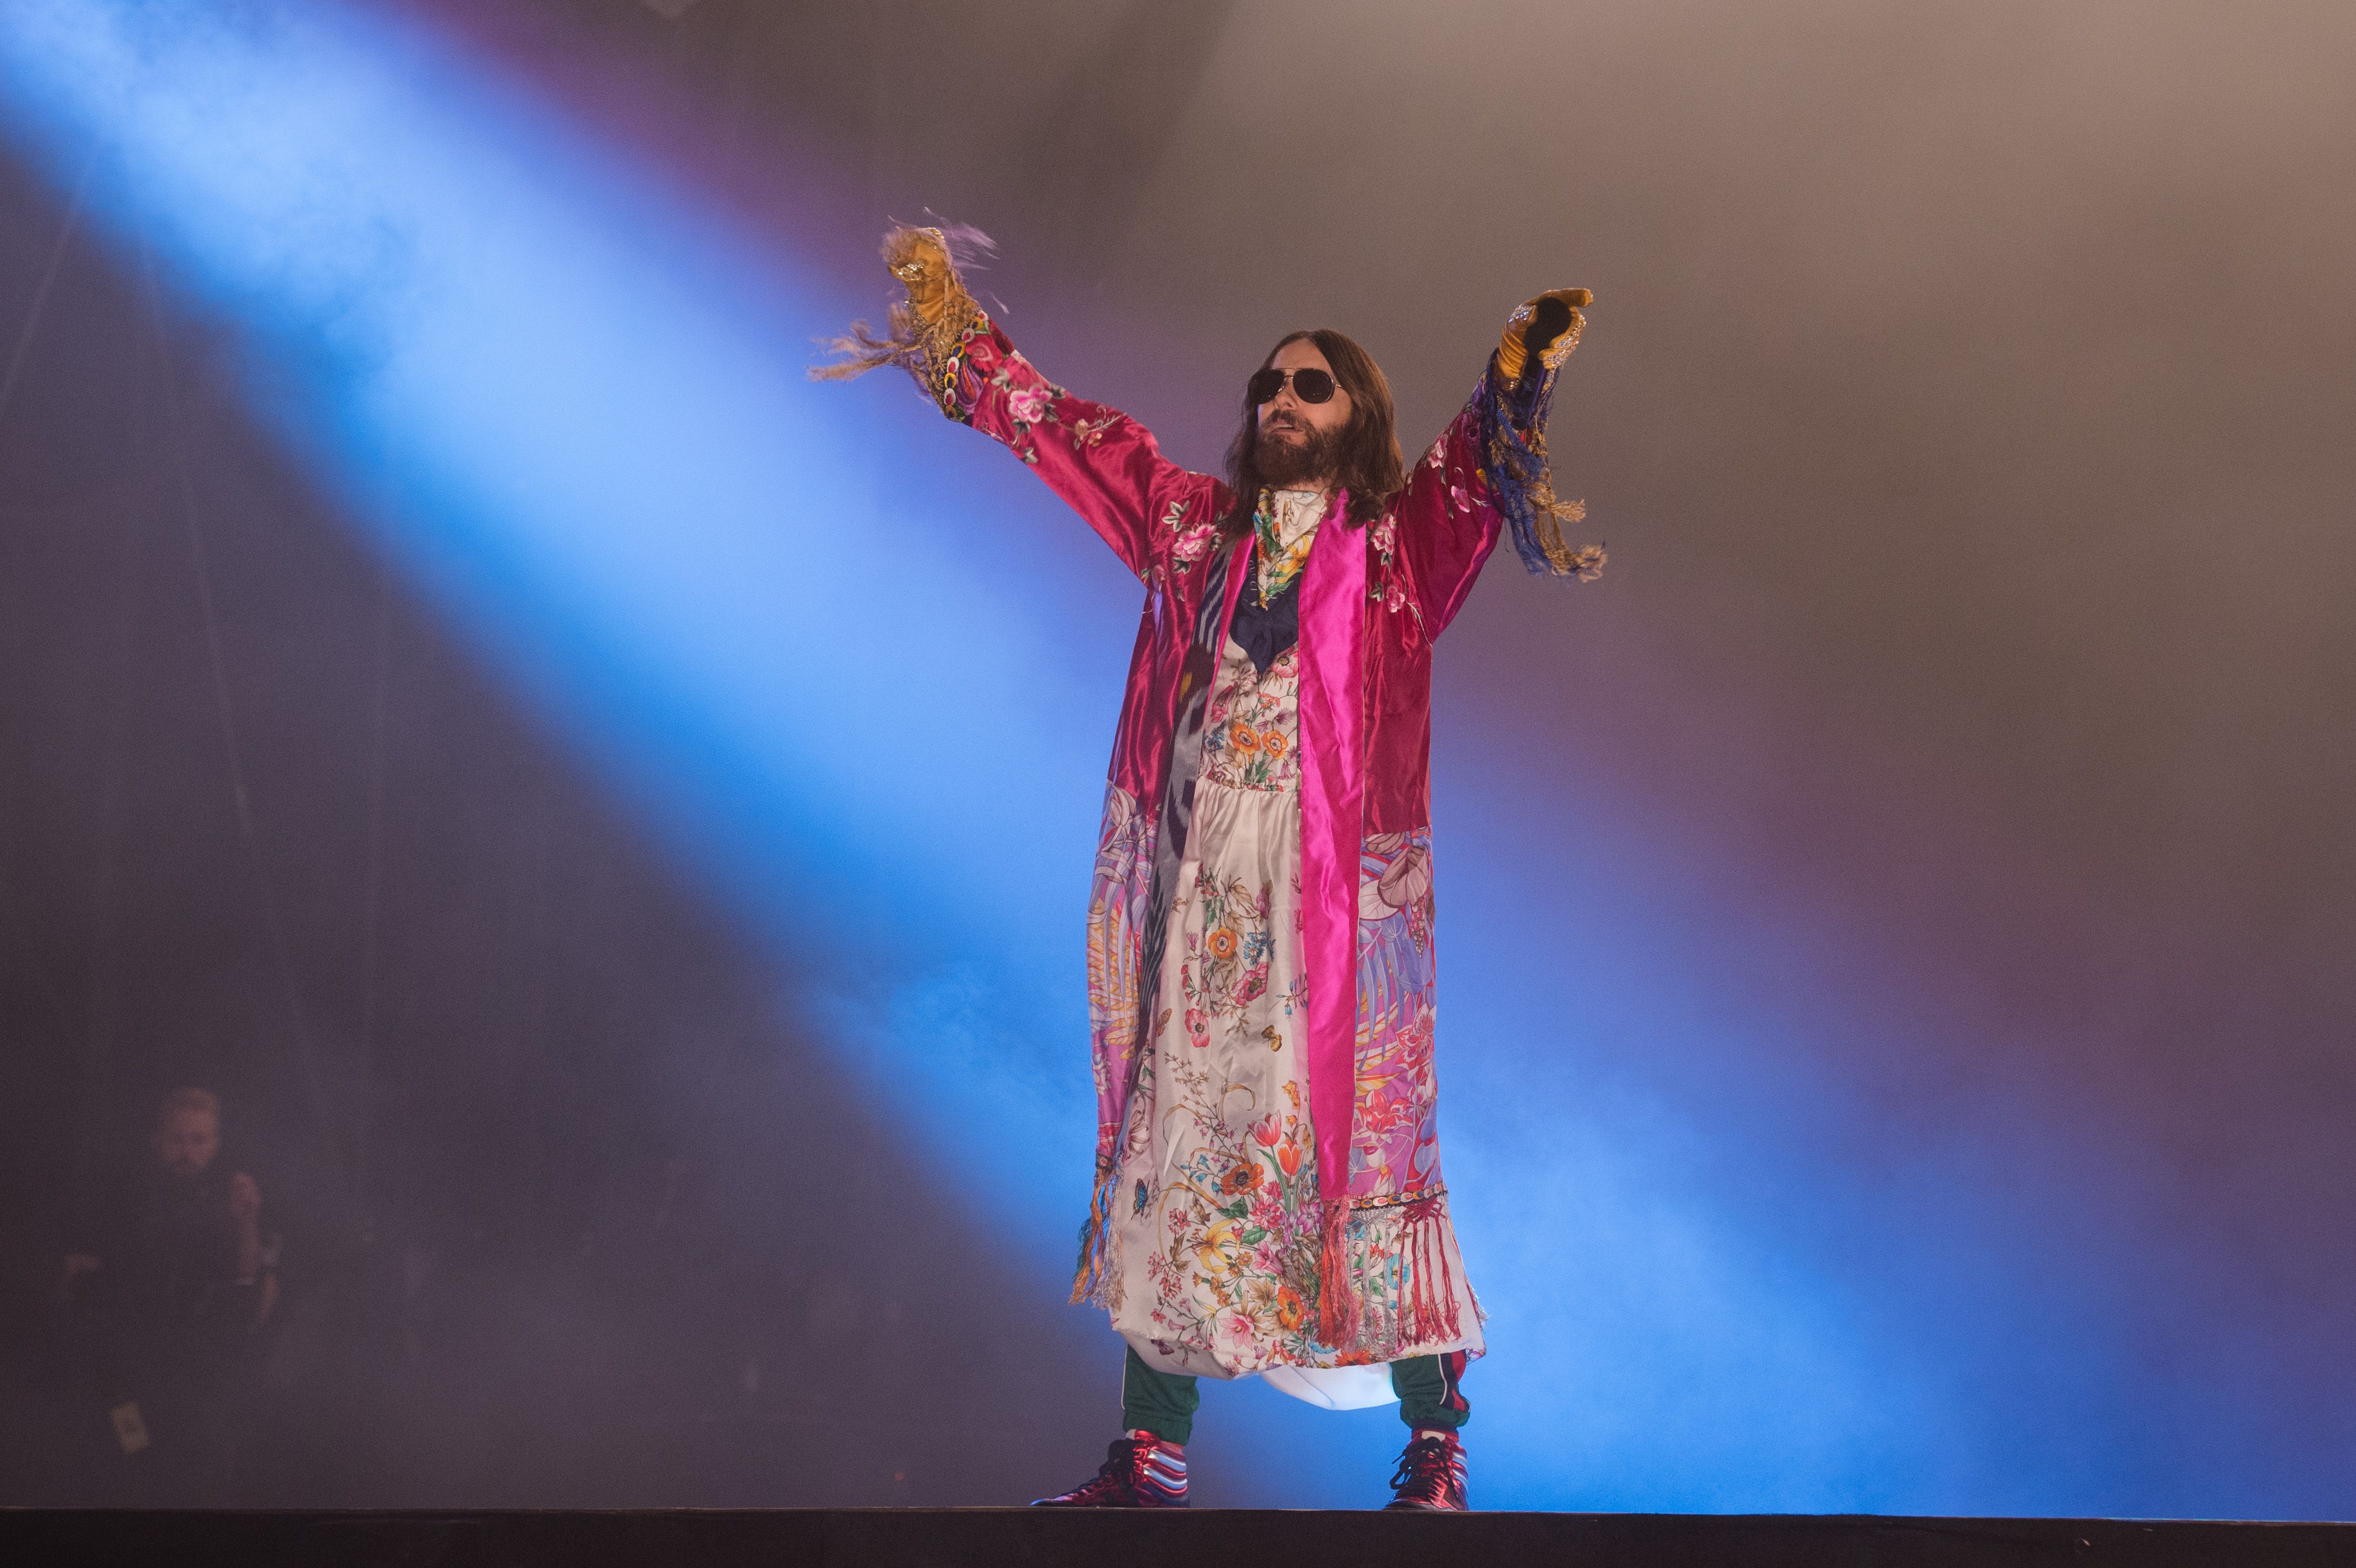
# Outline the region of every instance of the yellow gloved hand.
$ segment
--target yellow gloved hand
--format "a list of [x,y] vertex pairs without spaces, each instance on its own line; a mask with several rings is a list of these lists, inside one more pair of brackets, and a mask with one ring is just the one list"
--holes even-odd
[[986,254],[990,241],[979,231],[952,224],[947,229],[895,226],[884,237],[882,252],[889,269],[904,286],[906,300],[891,307],[887,332],[879,335],[864,322],[854,322],[848,333],[827,343],[841,357],[830,363],[811,367],[810,376],[822,380],[847,380],[888,363],[908,370],[946,409],[955,379],[959,339],[983,315],[960,281],[957,263],[957,248],[963,245]]
[[938,327],[954,292],[960,292],[944,234],[937,228],[900,227],[887,237],[886,264],[906,289],[908,307],[925,328]]
[[1585,325],[1582,308],[1591,304],[1593,295],[1585,288],[1550,290],[1523,304],[1509,318],[1501,338],[1497,361],[1500,373],[1509,383],[1519,380],[1534,356],[1545,370],[1556,370],[1575,348]]

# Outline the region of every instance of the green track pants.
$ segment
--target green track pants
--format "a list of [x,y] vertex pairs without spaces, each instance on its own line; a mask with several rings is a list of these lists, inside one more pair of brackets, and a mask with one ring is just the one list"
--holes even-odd
[[[1145,1430],[1168,1442],[1183,1444],[1189,1441],[1200,1397],[1195,1376],[1163,1372],[1149,1367],[1131,1348],[1126,1352],[1122,1392],[1123,1431]],[[1469,1408],[1459,1384],[1469,1357],[1462,1351],[1406,1359],[1389,1363],[1393,1388],[1400,1399],[1399,1417],[1412,1428],[1456,1429],[1469,1421]]]

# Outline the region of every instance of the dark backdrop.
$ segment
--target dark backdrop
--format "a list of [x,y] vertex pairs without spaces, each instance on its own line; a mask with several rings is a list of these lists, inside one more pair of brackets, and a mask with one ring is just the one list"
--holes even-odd
[[[1504,310],[1540,284],[1587,283],[1601,296],[1561,414],[1614,566],[1582,622],[1576,703],[1534,716],[1526,692],[1472,671],[1554,666],[1537,588],[1500,573],[1452,639],[1442,699],[1537,782],[1572,762],[1645,806],[1668,843],[1659,875],[1857,932],[1862,966],[1804,982],[1892,1003],[1918,1033],[1829,1032],[1804,1047],[1874,1112],[1846,1159],[1867,1183],[1903,1149],[2013,1107],[2195,1258],[2202,1328],[2154,1344],[2151,1375],[2246,1378],[2275,1438],[2320,1452],[2346,1445],[2356,939],[2351,497],[2356,27],[2341,5],[1004,6],[694,5],[671,20],[628,0],[499,0],[444,20],[754,224],[841,226],[842,272],[862,276],[877,220],[935,207],[996,233],[998,295],[1059,302],[1023,339],[1043,365],[1143,418],[1197,467],[1222,447],[1237,366],[1304,318],[1344,326],[1384,359],[1411,433],[1437,426]],[[143,270],[71,230],[56,190],[0,164],[0,350],[24,344],[0,417],[0,980],[9,1375],[36,1389],[46,1285],[73,1208],[174,1083],[211,1082],[290,1241],[288,1313],[271,1362],[283,1497],[330,1501],[867,1500],[1007,1496],[1028,1475],[974,1412],[1040,1396],[1041,1365],[1110,1367],[1101,1341],[980,1260],[770,1004],[796,978],[733,936],[246,426],[201,333],[157,308]],[[97,1486],[76,1456],[104,1432],[31,1394],[10,1400],[9,1502]],[[1628,1067],[1708,1119],[1735,1116],[1715,1059],[1665,1053]],[[787,1143],[841,1173],[822,1217],[763,1185]],[[1088,1431],[1098,1405],[1058,1387],[1053,1419]]]

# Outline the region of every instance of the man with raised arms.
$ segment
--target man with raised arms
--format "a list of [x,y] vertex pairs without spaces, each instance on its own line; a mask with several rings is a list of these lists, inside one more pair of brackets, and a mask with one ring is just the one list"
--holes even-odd
[[1465,1509],[1462,1372],[1483,1350],[1481,1313],[1460,1257],[1437,1146],[1432,879],[1428,779],[1431,647],[1462,605],[1502,531],[1532,571],[1591,580],[1603,553],[1565,546],[1558,523],[1582,514],[1553,495],[1543,434],[1558,370],[1580,339],[1587,290],[1553,290],[1515,310],[1462,413],[1407,472],[1384,373],[1358,344],[1328,328],[1288,333],[1248,377],[1225,480],[1180,468],[1133,420],[1045,381],[966,291],[951,249],[971,232],[898,227],[885,238],[884,259],[907,293],[883,336],[856,326],[828,376],[899,364],[950,416],[1005,444],[1068,502],[1142,581],[1145,605],[1115,741],[1088,917],[1088,972],[1098,1121],[1095,1180],[1072,1298],[1102,1305],[1127,1343],[1120,1436],[1098,1474],[1046,1507],[1183,1507],[1197,1378],[1260,1374],[1297,1396],[1340,1409],[1398,1398],[1409,1432],[1390,1508]]

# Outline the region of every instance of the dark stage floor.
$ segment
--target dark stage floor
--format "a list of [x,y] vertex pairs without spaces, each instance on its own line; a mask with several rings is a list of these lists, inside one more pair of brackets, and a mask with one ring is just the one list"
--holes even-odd
[[1001,1564],[1116,1564],[1122,1568],[1218,1563],[1348,1563],[1353,1568],[1558,1563],[1707,1568],[2092,1563],[2176,1568],[2356,1563],[2356,1525],[2092,1520],[1488,1513],[1443,1518],[1363,1512],[1203,1510],[1183,1513],[1061,1513],[991,1509],[624,1512],[313,1513],[0,1511],[0,1560],[53,1567],[167,1563],[177,1568],[318,1563],[347,1568],[595,1568],[680,1563],[703,1568],[923,1564],[926,1568],[975,1568]]

